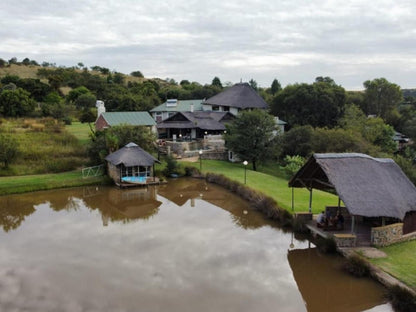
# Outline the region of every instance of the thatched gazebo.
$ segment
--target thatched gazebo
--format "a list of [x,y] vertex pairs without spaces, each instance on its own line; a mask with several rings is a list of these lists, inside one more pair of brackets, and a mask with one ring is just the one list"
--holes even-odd
[[[379,244],[378,237],[382,234],[383,246],[384,242],[397,240],[399,236],[416,231],[416,188],[395,162],[391,159],[374,158],[364,154],[354,153],[331,153],[327,154],[314,154],[298,172],[289,180],[289,186],[307,188],[310,192],[310,207],[312,203],[312,189],[336,192],[339,197],[339,202],[343,202],[351,220],[351,233],[355,233],[356,225],[361,222],[367,222],[372,228],[389,226],[389,224],[399,224],[385,229],[383,233],[379,235],[376,230],[371,229],[371,244]],[[342,209],[339,204],[335,209]]]
[[108,155],[105,159],[108,165],[108,174],[114,181],[117,186],[128,186],[140,184],[151,184],[159,182],[155,176],[154,178],[154,163],[160,163],[157,159],[145,151],[136,144],[131,142],[122,148]]

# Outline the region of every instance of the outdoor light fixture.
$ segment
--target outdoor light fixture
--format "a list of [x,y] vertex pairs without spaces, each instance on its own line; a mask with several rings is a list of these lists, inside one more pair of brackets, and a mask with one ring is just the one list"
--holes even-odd
[[245,169],[244,172],[244,184],[246,184],[246,172],[248,163],[249,162],[245,161],[243,163]]

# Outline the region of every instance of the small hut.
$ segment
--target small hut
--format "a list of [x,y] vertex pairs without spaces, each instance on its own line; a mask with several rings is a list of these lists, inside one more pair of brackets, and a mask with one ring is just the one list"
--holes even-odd
[[158,179],[154,175],[154,162],[160,163],[157,159],[145,151],[136,144],[131,142],[122,148],[113,153],[109,154],[105,159],[107,162],[109,175],[114,181],[117,186],[129,186],[139,184],[145,185],[146,184],[153,184],[158,182]]
[[[360,234],[358,225],[367,224],[362,233],[364,238],[366,230],[371,244],[378,245],[385,245],[401,239],[403,234],[408,234],[416,232],[416,223],[414,219],[416,214],[416,188],[395,162],[391,159],[374,158],[364,154],[354,153],[330,153],[326,154],[314,154],[298,172],[289,181],[289,187],[300,187],[307,188],[310,192],[310,208],[312,204],[312,189],[335,192],[339,197],[338,207],[327,207],[325,212],[333,215],[340,210],[351,222],[350,232],[356,236]],[[340,207],[341,200],[346,207]]]

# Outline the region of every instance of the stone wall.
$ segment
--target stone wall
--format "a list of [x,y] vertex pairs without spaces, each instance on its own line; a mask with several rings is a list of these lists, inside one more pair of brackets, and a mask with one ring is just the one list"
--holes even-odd
[[228,152],[224,151],[204,151],[203,155],[202,156],[202,162],[204,159],[215,160],[228,160]]
[[120,170],[119,168],[115,166],[110,163],[108,163],[108,175],[113,179],[115,183],[120,183]]
[[403,235],[403,223],[396,223],[390,225],[378,227],[373,227],[371,230],[371,241],[372,245],[379,247],[387,246],[391,244],[395,243],[401,240]]
[[341,234],[334,234],[334,239],[338,248],[347,247],[355,247],[356,245],[356,235],[352,234],[343,234],[339,233]]

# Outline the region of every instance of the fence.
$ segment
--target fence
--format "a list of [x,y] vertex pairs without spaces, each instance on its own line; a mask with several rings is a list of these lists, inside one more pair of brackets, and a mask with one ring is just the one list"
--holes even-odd
[[83,168],[82,171],[82,177],[85,178],[91,177],[100,176],[104,174],[104,165],[100,165],[91,167]]

